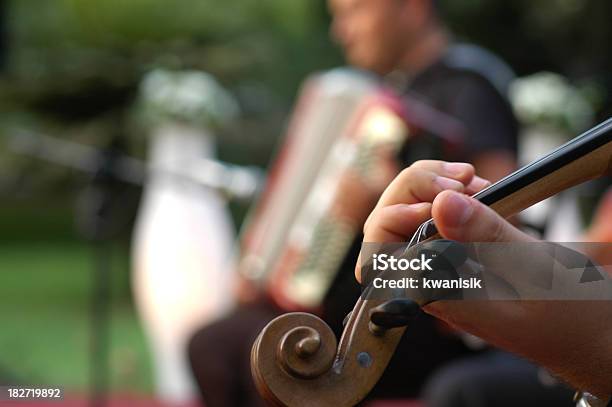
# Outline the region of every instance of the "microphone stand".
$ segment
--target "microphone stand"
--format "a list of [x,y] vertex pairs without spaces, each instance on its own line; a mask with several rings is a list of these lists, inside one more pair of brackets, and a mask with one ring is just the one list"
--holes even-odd
[[117,189],[120,181],[114,175],[112,170],[118,154],[111,148],[101,153],[89,185],[82,192],[76,207],[76,222],[81,235],[92,245],[94,263],[91,283],[90,318],[90,406],[95,407],[102,407],[107,405],[108,375],[109,370],[108,361],[109,329],[111,321],[110,302],[111,298],[112,254],[111,242],[117,225],[113,221],[113,210],[115,201],[119,198]]
[[95,407],[107,406],[108,374],[108,346],[111,315],[110,311],[112,259],[112,240],[122,225],[116,218],[115,211],[121,198],[120,189],[126,185],[142,187],[150,173],[162,173],[171,178],[190,182],[220,191],[227,197],[246,201],[256,194],[263,178],[260,171],[254,168],[237,166],[214,160],[202,160],[201,165],[194,172],[180,172],[150,167],[145,162],[123,154],[118,147],[119,138],[115,138],[107,148],[101,149],[63,140],[53,137],[18,131],[9,138],[9,148],[17,153],[31,156],[89,174],[90,183],[80,194],[75,211],[76,225],[82,237],[92,245],[94,262],[91,285],[90,318],[90,350],[91,354],[90,379],[90,406]]

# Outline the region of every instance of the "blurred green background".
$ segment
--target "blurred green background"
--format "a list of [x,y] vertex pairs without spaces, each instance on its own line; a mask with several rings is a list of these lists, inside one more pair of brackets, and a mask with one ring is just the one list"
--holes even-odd
[[[76,198],[89,180],[80,173],[11,153],[4,141],[18,129],[25,129],[95,146],[106,146],[112,139],[133,156],[143,157],[146,142],[145,131],[135,122],[133,106],[137,87],[144,74],[157,66],[172,69],[201,69],[214,75],[236,96],[244,113],[238,122],[219,134],[219,158],[239,164],[265,166],[283,129],[299,84],[308,73],[342,65],[341,53],[328,38],[329,17],[323,0],[121,0],[15,0],[2,2],[2,74],[0,78],[0,196],[0,377],[4,382],[57,383],[77,391],[85,391],[88,378],[88,314],[92,261],[91,248],[79,237],[73,221]],[[610,115],[612,31],[609,24],[612,2],[605,0],[514,0],[442,0],[445,17],[458,38],[481,44],[505,58],[520,76],[544,70],[561,73],[587,91],[599,119]],[[130,203],[113,242],[112,331],[110,357],[113,390],[150,392],[152,388],[151,369],[145,341],[131,302],[129,283],[129,235],[140,191],[134,188],[124,191]],[[235,207],[237,225],[245,207]]]

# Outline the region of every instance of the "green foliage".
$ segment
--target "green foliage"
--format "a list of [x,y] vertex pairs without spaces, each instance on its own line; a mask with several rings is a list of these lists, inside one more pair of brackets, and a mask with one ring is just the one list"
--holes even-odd
[[612,2],[605,0],[584,1],[580,0],[461,0],[440,0],[445,17],[456,34],[462,38],[474,41],[493,50],[506,59],[521,76],[544,70],[557,72],[575,79],[595,75],[600,80],[608,81],[612,58],[608,51],[612,35],[612,29],[608,23],[609,17],[612,13]]
[[[250,78],[255,79],[270,79],[279,78],[275,90],[288,95],[295,90],[297,78],[309,69],[336,64],[339,60],[325,37],[326,18],[321,12],[321,3],[310,0],[175,0],[171,2],[160,0],[101,1],[85,0],[57,0],[52,1],[22,0],[11,3],[12,60],[11,71],[22,77],[32,78],[68,75],[73,79],[85,76],[103,76],[111,83],[132,82],[144,71],[154,65],[175,68],[199,68],[211,72],[222,79]],[[259,77],[266,72],[274,72],[266,78]],[[313,55],[312,50],[323,51]]]
[[[92,260],[90,247],[74,241],[53,242],[49,241],[30,242],[26,243],[4,244],[0,250],[0,318],[3,322],[3,328],[0,332],[0,348],[11,351],[0,354],[0,379],[11,378],[11,383],[61,385],[68,391],[82,393],[89,385],[91,324],[89,312],[91,297]],[[124,282],[119,281],[126,273],[125,265],[118,261],[113,266],[113,296],[110,325],[109,356],[109,376],[112,392],[152,391],[151,365],[145,338],[132,305],[125,299]]]

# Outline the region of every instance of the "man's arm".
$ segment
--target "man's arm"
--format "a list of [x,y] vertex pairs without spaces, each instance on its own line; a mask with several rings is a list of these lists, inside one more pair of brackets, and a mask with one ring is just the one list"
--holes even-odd
[[[492,344],[521,355],[545,367],[578,388],[600,396],[612,395],[612,301],[563,301],[438,301],[425,306],[424,310],[454,326],[478,336]],[[421,222],[433,217],[439,232],[444,238],[464,242],[528,242],[534,239],[517,229],[488,207],[467,195],[483,188],[487,183],[475,176],[473,167],[467,164],[449,164],[438,161],[420,161],[404,171],[389,185],[364,227],[364,242],[394,242],[408,240]]]

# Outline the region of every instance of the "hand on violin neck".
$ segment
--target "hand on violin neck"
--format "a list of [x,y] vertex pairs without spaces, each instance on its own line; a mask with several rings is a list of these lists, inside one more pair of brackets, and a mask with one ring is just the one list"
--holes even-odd
[[[422,160],[415,163],[400,173],[388,186],[364,225],[364,242],[374,242],[378,243],[406,241],[410,239],[420,224],[433,216],[437,227],[445,238],[461,241],[484,241],[525,240],[530,238],[519,231],[488,208],[468,196],[473,194],[488,186],[490,182],[476,175],[473,165],[465,163],[451,163],[433,160]],[[356,268],[356,277],[360,282],[360,269],[358,260]]]

